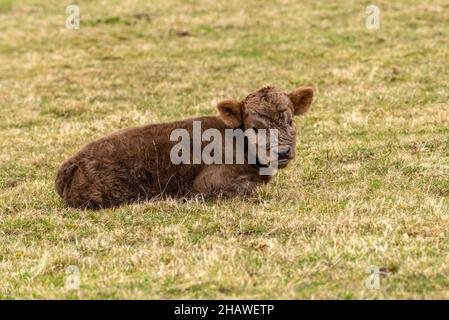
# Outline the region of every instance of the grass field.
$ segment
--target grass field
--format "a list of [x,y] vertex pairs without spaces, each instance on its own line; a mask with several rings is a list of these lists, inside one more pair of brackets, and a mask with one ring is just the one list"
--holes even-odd
[[[67,1],[0,1],[0,298],[128,298],[259,298],[342,299],[449,298],[449,5],[447,1],[269,1],[187,1],[74,1],[81,9],[81,29],[65,29]],[[144,203],[95,212],[68,208],[53,190],[57,166],[87,142],[121,128],[216,113],[212,103],[221,98],[240,98],[268,83],[290,90],[303,83],[315,86],[316,99],[309,114],[297,120],[298,134],[297,158],[271,182],[251,198],[211,202],[170,200]],[[367,31],[365,8],[372,3],[380,7],[381,29]],[[365,287],[366,268],[372,265],[383,271],[379,290]],[[79,267],[80,290],[66,288],[66,273],[69,265]]]

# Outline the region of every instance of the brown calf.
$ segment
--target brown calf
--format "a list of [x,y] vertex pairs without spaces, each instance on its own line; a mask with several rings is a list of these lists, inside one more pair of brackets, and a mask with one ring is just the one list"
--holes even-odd
[[[207,198],[224,197],[250,194],[257,186],[268,182],[272,176],[260,174],[261,163],[249,163],[246,157],[244,163],[236,164],[222,164],[188,163],[174,164],[170,156],[172,148],[179,142],[169,139],[174,129],[186,129],[190,134],[191,143],[195,139],[192,135],[194,121],[200,121],[202,131],[212,128],[216,129],[225,136],[225,129],[278,129],[278,140],[277,159],[279,168],[284,168],[294,156],[296,137],[296,129],[292,116],[305,113],[310,107],[314,91],[309,87],[300,87],[290,93],[284,93],[269,85],[249,95],[243,101],[227,100],[218,103],[219,117],[203,117],[168,123],[147,125],[120,131],[94,141],[86,145],[75,155],[64,162],[58,170],[56,181],[56,191],[71,206],[96,209],[109,207],[141,200],[158,198],[162,196],[183,197],[193,195],[201,195]],[[202,142],[202,149],[207,144]]]

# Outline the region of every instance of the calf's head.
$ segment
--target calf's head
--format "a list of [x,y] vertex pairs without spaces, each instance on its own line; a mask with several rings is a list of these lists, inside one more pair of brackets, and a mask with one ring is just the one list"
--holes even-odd
[[[242,101],[232,100],[225,100],[219,103],[217,107],[224,122],[230,128],[252,129],[257,132],[261,129],[266,129],[267,136],[272,129],[276,129],[278,141],[277,142],[276,154],[279,168],[285,167],[295,155],[296,137],[296,126],[293,120],[294,116],[303,114],[309,110],[313,99],[313,88],[302,86],[289,93],[283,92],[272,86],[266,86],[250,94]],[[265,145],[267,151],[271,146],[267,137]]]

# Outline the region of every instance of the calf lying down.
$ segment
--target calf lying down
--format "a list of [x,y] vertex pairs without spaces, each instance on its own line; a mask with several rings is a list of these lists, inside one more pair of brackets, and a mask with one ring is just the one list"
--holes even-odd
[[[276,130],[277,143],[274,154],[277,168],[284,168],[294,156],[296,137],[296,127],[293,121],[293,116],[305,113],[310,107],[313,97],[313,90],[309,87],[300,87],[289,93],[285,93],[270,85],[252,93],[241,101],[227,100],[221,102],[217,105],[219,116],[201,117],[168,123],[147,125],[120,131],[94,141],[86,145],[75,155],[64,162],[58,170],[56,181],[56,191],[71,206],[85,208],[99,209],[142,200],[168,196],[175,197],[184,197],[200,195],[206,198],[227,197],[250,194],[259,185],[269,182],[272,176],[268,174],[261,174],[261,169],[267,166],[266,162],[259,161],[259,152],[256,157],[256,161],[249,161],[247,155],[250,146],[268,151],[274,146],[262,139],[244,139],[243,150],[237,143],[233,143],[230,150],[225,148],[224,142],[218,151],[224,155],[232,149],[231,161],[215,162],[203,161],[186,157],[179,161],[177,152],[172,151],[179,147],[179,141],[173,138],[173,133],[177,129],[189,134],[184,142],[189,151],[195,152],[195,144],[203,150],[207,143],[195,131],[195,124],[200,124],[201,134],[210,129],[224,137],[230,129],[255,132]],[[244,153],[243,161],[236,161],[236,156],[242,149]],[[216,148],[211,154],[217,156]]]

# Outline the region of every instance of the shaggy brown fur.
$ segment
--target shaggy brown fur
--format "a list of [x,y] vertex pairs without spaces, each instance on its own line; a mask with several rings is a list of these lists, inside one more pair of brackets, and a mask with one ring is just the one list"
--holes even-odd
[[177,141],[170,141],[170,134],[174,129],[183,128],[188,130],[192,139],[193,120],[201,121],[201,129],[217,128],[223,135],[226,128],[258,129],[265,128],[275,128],[279,130],[279,167],[285,167],[294,156],[296,133],[296,128],[292,120],[293,116],[305,113],[310,107],[314,91],[309,87],[301,87],[288,94],[280,91],[273,87],[265,87],[247,96],[243,101],[227,100],[218,103],[219,117],[202,117],[169,123],[148,125],[117,132],[87,144],[75,155],[64,162],[58,170],[56,181],[56,191],[70,206],[98,209],[146,199],[152,199],[164,196],[184,197],[191,195],[202,195],[208,198],[223,196],[249,195],[258,185],[268,182],[272,177],[259,175],[259,165],[249,164],[245,156],[245,164],[173,164],[170,158],[170,151]]

